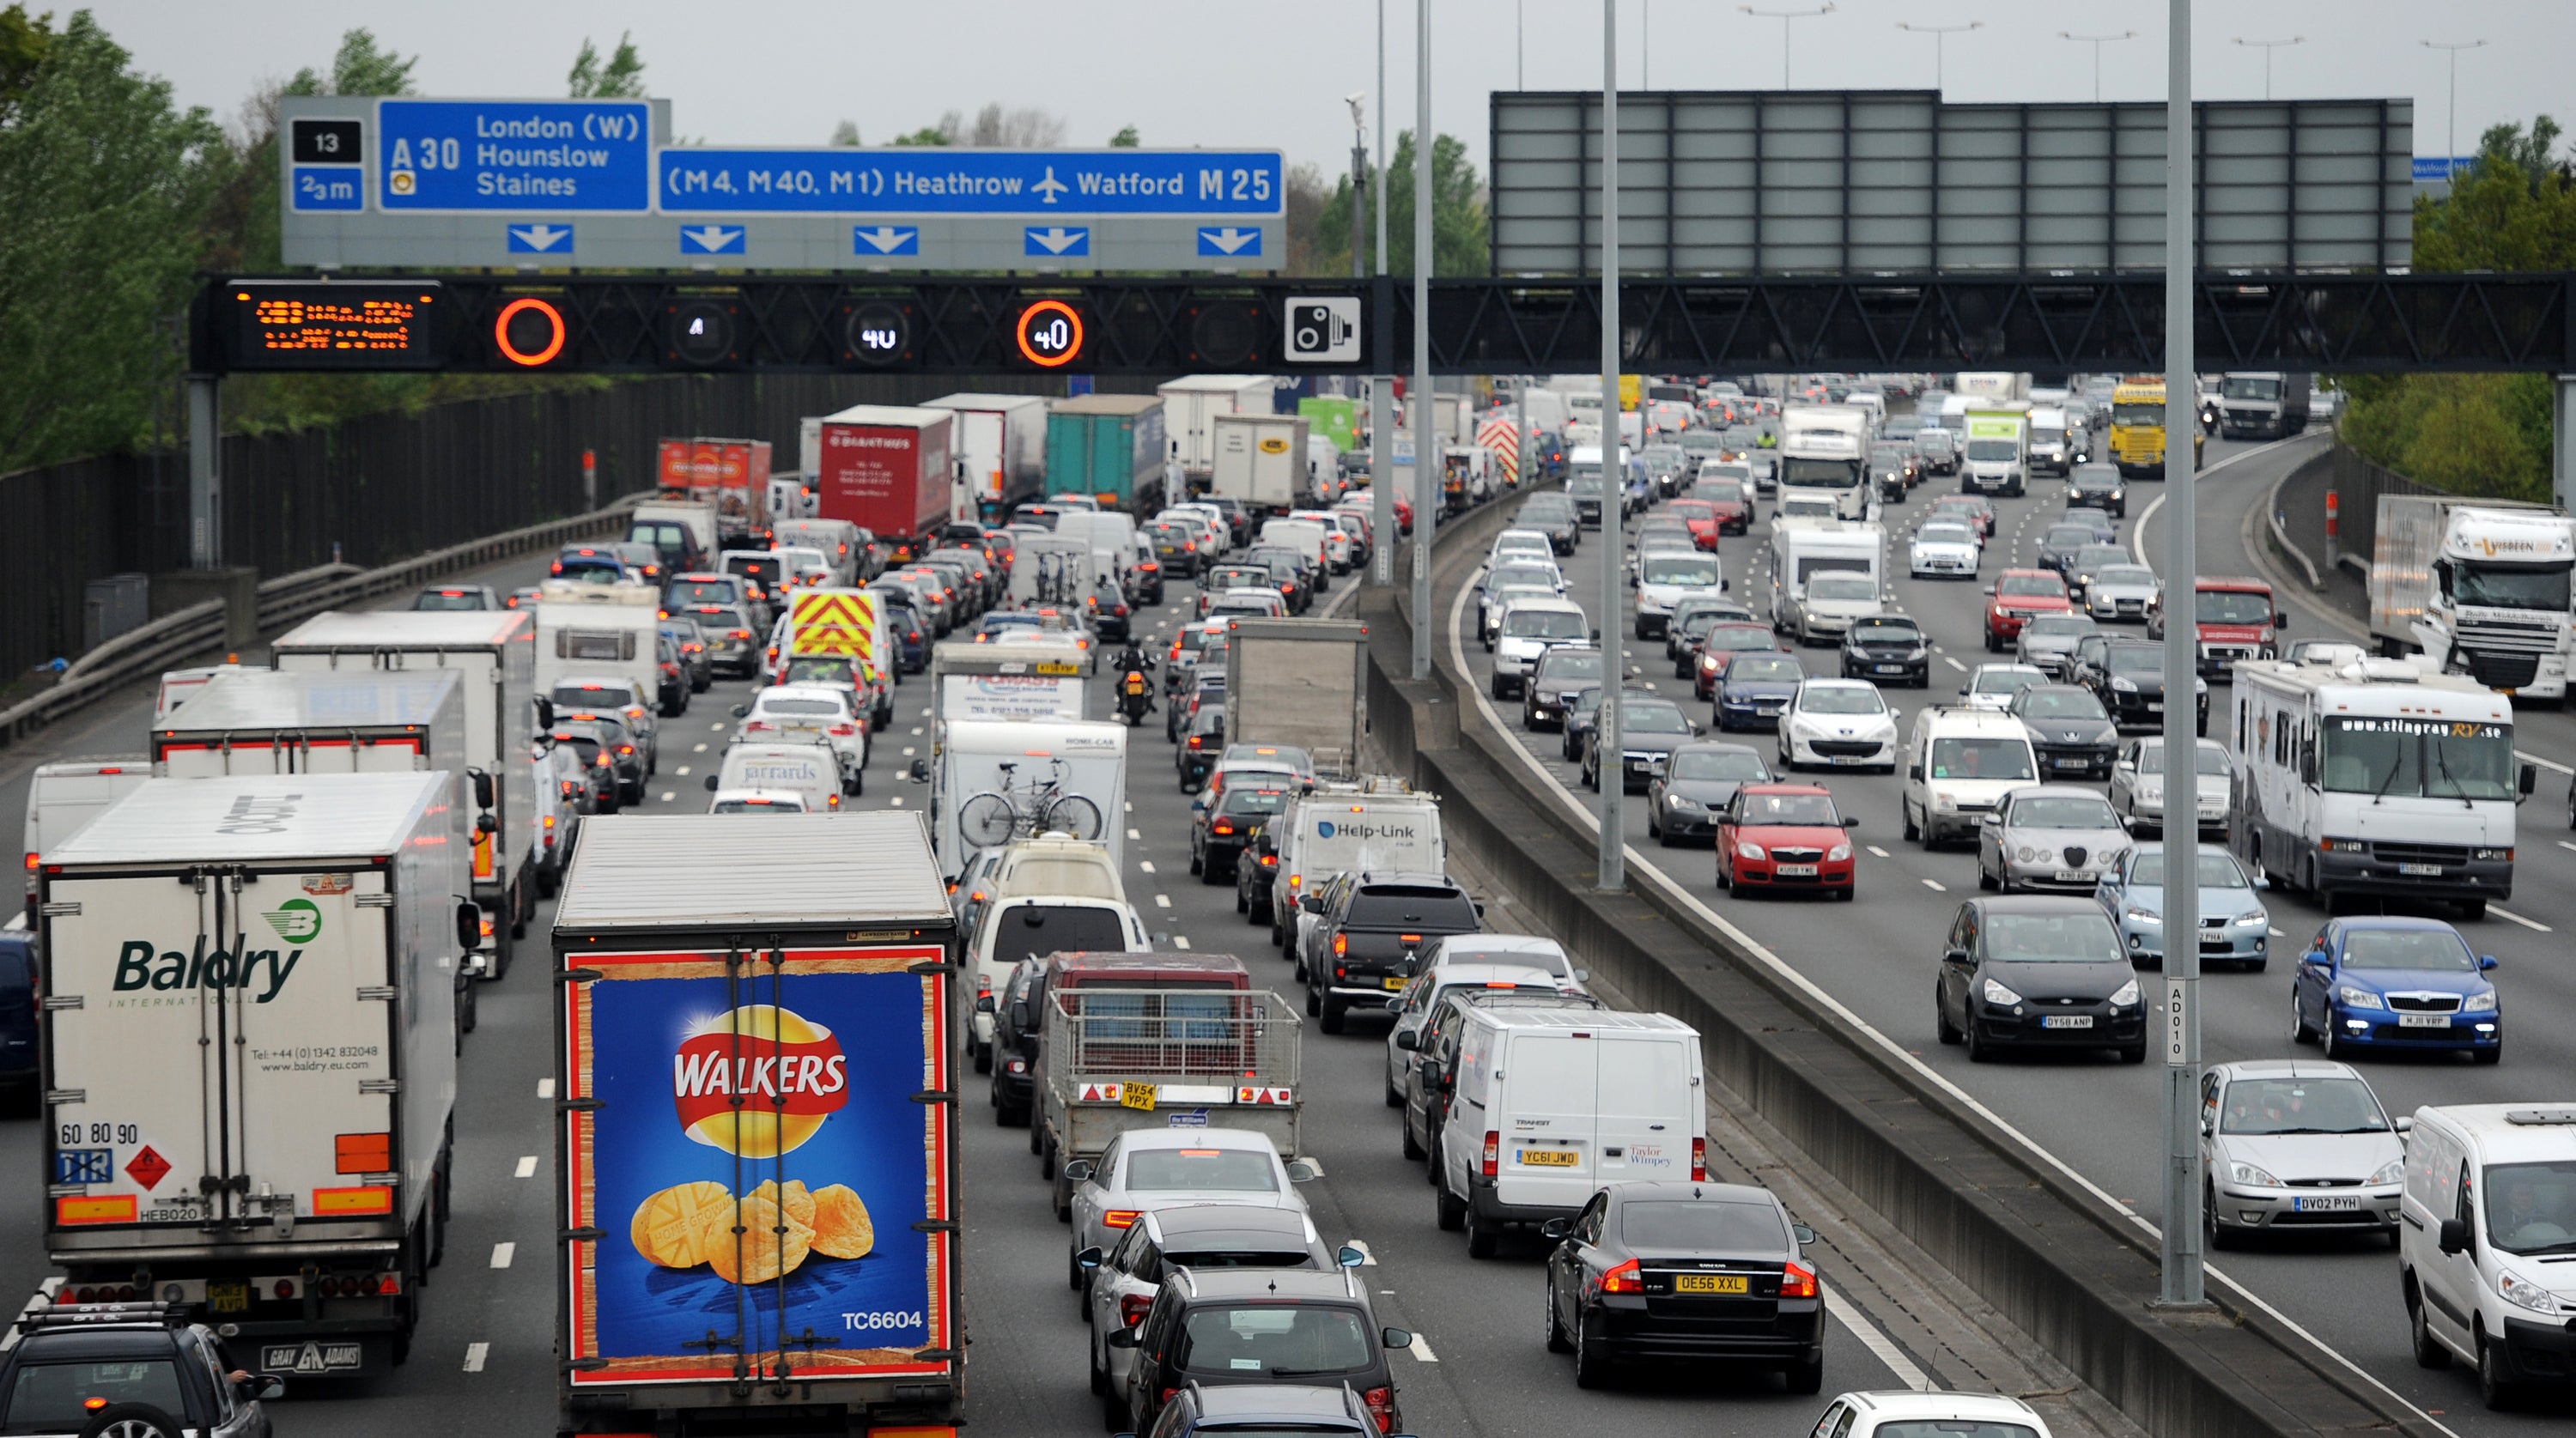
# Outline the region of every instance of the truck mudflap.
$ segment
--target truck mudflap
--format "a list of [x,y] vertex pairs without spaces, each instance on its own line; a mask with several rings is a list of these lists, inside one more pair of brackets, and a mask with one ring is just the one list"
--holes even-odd
[[[688,1430],[692,1415],[766,1406],[830,1412],[812,1431],[845,1432],[852,1415],[938,1424],[953,1419],[963,1379],[951,1048],[953,966],[935,943],[582,954],[559,979],[560,1350],[565,1431]],[[666,1418],[640,1426],[634,1414],[649,1410]]]

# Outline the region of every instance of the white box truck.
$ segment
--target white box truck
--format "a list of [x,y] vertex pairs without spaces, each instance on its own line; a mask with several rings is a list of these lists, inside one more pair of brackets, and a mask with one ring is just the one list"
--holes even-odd
[[330,612],[314,617],[271,643],[273,662],[282,671],[398,672],[454,670],[461,674],[465,724],[465,768],[495,776],[493,802],[468,816],[469,830],[482,834],[482,815],[494,818],[487,841],[475,844],[471,865],[474,896],[494,919],[493,969],[504,971],[537,901],[536,860],[542,846],[542,814],[528,757],[536,734],[534,617],[526,609],[482,612]]
[[2564,703],[2576,633],[2571,633],[2571,571],[2576,571],[2576,520],[2552,508],[2506,501],[2382,493],[2378,503],[2369,590],[2371,631],[2383,655],[2419,652],[2440,672],[2467,675],[2516,697]]
[[1306,751],[1321,774],[1356,775],[1364,724],[1366,625],[1358,622],[1311,619],[1237,618],[1229,622],[1224,699],[1228,742],[1298,746]]
[[1301,415],[1224,415],[1215,416],[1212,467],[1207,492],[1217,497],[1237,500],[1257,515],[1272,516],[1305,505],[1317,495],[1309,446],[1309,421]]
[[1044,487],[1048,403],[1039,396],[983,393],[956,393],[925,401],[922,408],[950,410],[957,415],[952,434],[952,460],[958,467],[962,483],[951,509],[951,519],[999,524],[1016,504],[1038,498]]
[[1178,463],[1185,485],[1194,493],[1205,488],[1213,468],[1216,416],[1228,414],[1268,415],[1275,412],[1273,380],[1265,375],[1203,374],[1180,377],[1158,387],[1157,393],[1164,402],[1164,427],[1172,458]]
[[2020,496],[2026,492],[2030,467],[2030,425],[2027,413],[2010,409],[1971,409],[1964,414],[1964,438],[1960,472],[1962,493]]
[[69,1286],[134,1285],[234,1334],[242,1360],[257,1370],[349,1377],[381,1374],[406,1357],[426,1277],[443,1244],[459,1044],[455,981],[478,919],[468,900],[467,815],[453,803],[454,775],[431,772],[150,780],[45,858],[42,870],[45,1246]]
[[977,850],[1040,832],[1061,830],[1078,839],[1105,841],[1115,862],[1123,863],[1124,796],[1128,727],[1117,722],[1032,720],[941,720],[937,727],[936,757],[929,766],[934,843],[943,872],[953,879]]

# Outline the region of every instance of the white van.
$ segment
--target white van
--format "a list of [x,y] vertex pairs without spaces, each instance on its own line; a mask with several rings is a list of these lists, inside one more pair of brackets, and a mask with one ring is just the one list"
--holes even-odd
[[866,554],[859,526],[847,519],[813,519],[780,520],[773,525],[773,542],[778,548],[805,547],[820,552],[831,571],[826,587],[849,587],[872,577],[863,573]]
[[[40,856],[68,841],[105,810],[153,776],[151,758],[141,754],[60,761],[38,766],[30,776],[23,818],[23,847],[28,913],[33,916],[38,884]],[[226,666],[228,672],[237,672],[237,666]]]
[[840,809],[841,789],[838,756],[827,745],[791,743],[736,743],[726,749],[716,771],[705,778],[704,786],[712,795],[709,812],[731,812],[730,806],[754,800],[794,799],[804,813],[830,813]]
[[1475,1007],[1466,1011],[1456,1053],[1450,1111],[1432,1159],[1440,1228],[1465,1229],[1470,1256],[1490,1257],[1502,1227],[1573,1216],[1605,1184],[1624,1181],[1705,1179],[1705,1096],[1699,1034],[1670,1015]]
[[1926,705],[1917,711],[1905,757],[1905,778],[1901,798],[1904,837],[1929,849],[1946,839],[1970,838],[2008,790],[2038,782],[2036,759],[2024,725],[2010,714],[1961,706]]
[[1278,864],[1271,874],[1272,939],[1292,958],[1305,952],[1304,931],[1317,917],[1300,909],[1298,898],[1336,872],[1365,869],[1447,872],[1438,801],[1434,796],[1404,791],[1392,780],[1379,778],[1350,783],[1327,783],[1298,798],[1288,814],[1275,821]]
[[1261,528],[1255,544],[1289,547],[1304,555],[1315,567],[1315,589],[1319,594],[1328,587],[1329,568],[1327,526],[1319,520],[1282,518],[1266,521]]
[[2446,1367],[2455,1356],[2475,1366],[2482,1400],[2489,1409],[2507,1408],[2526,1389],[2545,1382],[2563,1393],[2573,1374],[2567,1313],[2576,1307],[2576,1273],[2568,1272],[2568,1245],[2576,1242],[2576,1100],[2418,1108],[2408,1133],[2398,1235],[2401,1282],[2415,1358],[2424,1368]]

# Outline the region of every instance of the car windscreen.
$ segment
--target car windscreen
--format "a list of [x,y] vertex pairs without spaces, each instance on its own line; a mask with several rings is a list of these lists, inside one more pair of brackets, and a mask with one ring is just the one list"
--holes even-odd
[[1703,640],[1703,649],[1725,651],[1752,651],[1776,649],[1777,639],[1765,626],[1739,624],[1723,624],[1711,628]]
[[[2201,590],[2195,594],[2195,617],[2198,622],[2236,625],[2259,626],[2271,624],[2273,614],[2270,595],[2244,591]],[[2557,611],[2564,612],[2567,606],[2567,589],[2565,571],[2561,571],[2557,592]],[[2468,603],[2493,602],[2474,599],[2463,599]]]
[[1224,797],[1218,810],[1222,815],[1233,817],[1276,814],[1284,811],[1290,797],[1285,790],[1267,789],[1241,789],[1229,791]]
[[2346,969],[2474,972],[2477,964],[2461,938],[2449,929],[2405,930],[2362,930],[2347,934],[2340,963]]
[[2034,690],[2021,700],[2021,714],[2026,717],[2106,721],[2108,716],[2098,699],[2088,691],[2070,686],[2050,686]]
[[2160,672],[2164,663],[2163,646],[2156,644],[2120,644],[2108,646],[2105,653],[2105,668],[2113,674],[2147,674]]
[[2054,576],[2032,575],[2006,575],[1998,582],[1997,589],[1998,596],[2045,596],[2063,598],[2065,594],[2064,584]]
[[1806,587],[1808,599],[1841,602],[1865,602],[1879,597],[1876,582],[1866,577],[1824,573],[1808,579]]
[[[2197,880],[2199,887],[2207,889],[2251,889],[2243,871],[2229,855],[2204,853],[2197,858]],[[2164,884],[2166,877],[2166,861],[2162,852],[2150,852],[2139,855],[2128,880],[2132,886],[2149,887]]]
[[1917,532],[1916,541],[1923,544],[1973,545],[1974,539],[1971,531],[1963,524],[1942,523],[1925,525]]
[[1756,793],[1741,795],[1740,823],[1761,826],[1792,826],[1837,827],[1841,822],[1829,795],[1794,793]]
[[633,694],[629,689],[576,684],[558,684],[549,696],[554,704],[561,708],[585,710],[616,710],[632,702]]
[[415,611],[479,611],[486,608],[484,594],[480,589],[427,590],[417,597],[414,607]]
[[1685,734],[1690,732],[1688,722],[1678,708],[1662,703],[1631,702],[1625,705],[1620,716],[1620,728],[1622,736],[1645,734]]
[[1886,712],[1884,701],[1874,688],[1856,685],[1818,685],[1807,688],[1799,697],[1798,706],[1802,712],[1837,714],[1878,714]]
[[2486,1186],[2486,1221],[2489,1237],[2498,1248],[2519,1255],[2576,1252],[2576,1161],[2563,1160],[2489,1165],[2481,1173]]
[[1001,965],[1060,952],[1116,952],[1126,950],[1129,940],[1119,913],[1107,908],[1032,903],[1013,906],[996,924],[993,961]]
[[2019,448],[2014,440],[1972,439],[1967,445],[1967,458],[1974,462],[1987,462],[1994,463],[2009,462],[2019,458]]
[[2157,583],[2154,573],[2143,565],[2105,566],[2093,575],[2093,584],[2105,586],[2135,586],[2153,588]]
[[1346,928],[1400,929],[1427,928],[1448,932],[1473,931],[1479,926],[1472,899],[1453,889],[1412,886],[1368,885],[1351,898],[1344,920]]
[[1551,653],[1541,660],[1540,676],[1550,680],[1600,680],[1603,673],[1603,660],[1598,651],[1577,654]]
[[2011,806],[2008,824],[2017,829],[2099,830],[2120,828],[2116,817],[2106,802],[2098,796],[2042,794],[2020,800]]
[[1503,620],[1502,631],[1505,637],[1565,640],[1582,640],[1589,635],[1588,619],[1582,613],[1555,609],[1523,609],[1510,611]]
[[2387,1117],[2367,1085],[2356,1077],[2296,1077],[2292,1078],[2240,1078],[2226,1086],[2219,1126],[2222,1133],[2253,1135],[2383,1133],[2391,1130]]
[[813,683],[846,684],[854,681],[853,659],[835,656],[798,656],[788,660],[783,683]]
[[2047,682],[2045,675],[2026,668],[1981,668],[1972,679],[1970,687],[1972,693],[2014,695],[2027,688]]
[[1730,683],[1762,681],[1798,683],[1805,678],[1804,670],[1795,658],[1787,656],[1772,657],[1755,654],[1734,660],[1725,673]]
[[[2230,761],[2225,748],[2213,744],[2196,747],[2196,773],[2207,776],[2223,776],[2230,774]],[[2142,774],[2162,774],[2164,770],[2164,749],[2160,741],[2143,744],[2137,757],[2136,770]]]
[[1619,1206],[1619,1240],[1628,1251],[1648,1255],[1670,1252],[1717,1252],[1777,1256],[1789,1252],[1789,1230],[1772,1204],[1734,1201],[1695,1201],[1677,1200],[1623,1201]]
[[1241,1304],[1209,1304],[1188,1309],[1175,1338],[1171,1364],[1178,1371],[1220,1374],[1235,1382],[1260,1377],[1287,1379],[1372,1368],[1378,1361],[1378,1336],[1370,1331],[1364,1311],[1351,1306],[1254,1301]]
[[2097,910],[2088,912],[2033,914],[1989,911],[1983,920],[1987,956],[1999,960],[2021,962],[2120,962],[2123,954],[2108,918]]
[[2071,638],[2096,631],[2098,627],[2090,618],[2078,615],[2044,615],[2033,618],[2026,623],[2023,633],[2028,636],[2042,638]]
[[1929,776],[1936,780],[2026,780],[2034,777],[2031,751],[2026,739],[1943,736],[1932,741],[1928,769]]
[[711,805],[709,812],[719,814],[796,814],[805,812],[802,801],[791,798],[776,799],[768,798],[734,800],[720,799]]
[[766,698],[760,701],[753,712],[754,717],[788,716],[793,717],[841,717],[845,712],[842,705],[822,699]]
[[2042,549],[2075,549],[2098,541],[2098,535],[2089,525],[2069,525],[2054,526],[2044,534],[2041,543]]
[[1176,1191],[1213,1191],[1261,1193],[1277,1192],[1276,1160],[1271,1153],[1250,1149],[1222,1148],[1140,1148],[1125,1154],[1121,1184],[1129,1192]]
[[1924,641],[1922,632],[1911,620],[1879,618],[1865,618],[1854,622],[1850,637],[1863,644],[1893,645],[1921,645]]
[[1667,770],[1669,777],[1677,780],[1758,782],[1770,778],[1762,759],[1750,750],[1725,749],[1694,751],[1686,750],[1674,756]]

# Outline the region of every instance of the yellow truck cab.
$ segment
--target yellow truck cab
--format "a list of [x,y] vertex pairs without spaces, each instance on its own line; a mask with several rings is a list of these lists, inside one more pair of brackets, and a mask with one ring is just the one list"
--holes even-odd
[[[2131,377],[2118,384],[2113,391],[2109,449],[2124,478],[2164,478],[2164,467],[2166,386],[2161,377]],[[2205,437],[2194,424],[2194,469],[2199,469],[2205,448]]]

